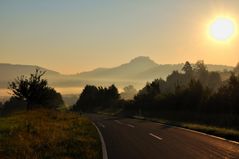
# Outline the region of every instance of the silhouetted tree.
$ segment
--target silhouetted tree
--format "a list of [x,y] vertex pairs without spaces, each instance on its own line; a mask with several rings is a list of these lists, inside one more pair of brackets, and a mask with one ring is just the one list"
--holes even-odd
[[219,73],[217,72],[209,72],[208,74],[207,83],[207,87],[211,89],[213,91],[217,91],[217,90],[220,86],[222,83],[221,77]]
[[239,63],[237,63],[237,64],[233,70],[234,73],[238,75],[239,73]]
[[28,78],[24,76],[17,77],[14,81],[9,83],[9,88],[13,93],[13,97],[14,97],[21,100],[26,101],[27,105],[27,110],[29,110],[33,108],[34,107],[40,107],[44,106],[49,108],[55,108],[64,105],[64,103],[60,94],[56,92],[53,88],[49,87],[46,79],[42,79],[42,77],[45,73],[45,70],[44,72],[39,70],[40,69],[36,69],[35,73],[30,75],[30,77]]
[[3,103],[1,101],[0,103],[0,116],[2,113],[3,107]]
[[12,97],[3,104],[1,114],[4,115],[10,114],[10,113],[19,111],[24,110],[26,110],[27,103],[26,102],[15,97]]
[[186,61],[182,69],[183,72],[184,70],[184,73],[188,75],[192,75],[193,71],[193,69],[191,65],[188,61]]
[[203,85],[207,85],[206,84],[208,80],[208,74],[207,67],[205,65],[203,60],[200,60],[196,62],[194,70],[195,72],[196,79],[200,81]]
[[138,94],[134,97],[134,102],[138,109],[142,109],[148,110],[152,109],[155,105],[155,99],[161,92],[160,86],[161,80],[157,79],[156,78],[153,82],[149,83],[147,83],[145,87],[143,89],[139,90]]
[[220,87],[218,91],[215,95],[211,97],[210,105],[214,108],[215,111],[226,112],[233,114],[237,113],[238,115],[239,113],[239,78],[234,75],[236,74],[232,73],[227,83]]
[[200,60],[196,62],[194,70],[199,73],[207,72],[207,68],[206,65],[205,65],[203,60]]
[[88,111],[94,108],[95,107],[96,107],[97,102],[98,90],[96,86],[86,85],[81,94],[74,107],[73,106],[73,110],[80,111]]
[[141,95],[151,96],[153,97],[161,92],[160,89],[160,84],[158,79],[155,80],[150,83],[147,83],[145,87],[139,91],[138,95],[140,96]]
[[111,106],[115,106],[119,99],[119,95],[118,90],[115,86],[116,85],[112,85],[107,88],[105,87],[99,87],[97,88],[96,86],[86,85],[81,94],[75,105],[73,106],[73,110],[78,111],[82,111],[89,112],[94,111],[97,109],[102,109],[107,108]]
[[183,96],[181,100],[183,100],[184,105],[184,109],[187,110],[196,110],[200,109],[201,104],[205,102],[207,97],[206,96],[207,94],[204,89],[200,81],[196,80],[191,80],[191,82],[189,84],[188,88],[183,91]]
[[109,88],[107,90],[108,99],[114,100],[118,100],[120,96],[118,90],[115,85],[113,85],[109,86]]
[[39,102],[41,106],[42,107],[49,108],[53,108],[61,106],[65,105],[64,104],[64,102],[60,93],[56,92],[56,90],[52,88],[48,87],[42,94],[42,100],[39,101],[41,102]]
[[184,87],[187,83],[185,80],[185,75],[180,73],[177,71],[173,71],[172,74],[169,75],[166,80],[167,84],[168,90],[171,90],[168,92],[172,93],[175,92],[176,88],[177,87],[179,86]]

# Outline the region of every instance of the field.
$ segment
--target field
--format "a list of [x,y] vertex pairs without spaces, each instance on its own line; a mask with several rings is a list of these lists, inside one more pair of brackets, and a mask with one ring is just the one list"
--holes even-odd
[[23,112],[19,113],[6,117],[0,117],[0,159],[12,159],[16,158],[23,159],[35,159],[44,158],[55,159],[53,158],[62,159],[72,159],[76,158],[85,159],[101,159],[101,145],[96,128],[94,127],[88,119],[77,114],[69,112],[65,112],[45,110],[34,110],[36,111]]

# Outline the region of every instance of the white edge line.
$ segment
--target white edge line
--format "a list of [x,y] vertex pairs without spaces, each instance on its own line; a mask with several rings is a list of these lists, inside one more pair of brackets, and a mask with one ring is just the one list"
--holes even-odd
[[225,141],[227,141],[231,143],[238,144],[239,144],[239,142],[227,139],[213,135],[208,134],[203,132],[201,132],[194,130],[186,128],[175,126],[173,126],[173,127],[188,131],[199,134],[207,136],[218,139]]
[[[228,139],[227,139],[213,135],[198,131],[187,128],[185,128],[177,126],[167,124],[159,122],[160,121],[151,121],[154,122],[159,123],[159,124],[168,126],[173,127],[184,130],[195,133],[207,136],[221,140],[229,142],[234,144],[238,144],[239,146],[239,142]],[[143,118],[139,118],[136,116],[133,117],[136,119],[143,120],[147,120],[147,118],[141,117]],[[148,121],[150,121],[149,119]]]
[[176,128],[180,129],[194,133],[195,133],[206,136],[214,138],[221,140],[231,142],[229,143],[239,144],[239,142],[228,139],[223,138],[218,136],[213,135],[198,131],[187,128],[176,126],[166,124],[162,123],[159,124],[164,125],[165,125]]
[[93,121],[92,123],[95,127],[97,130],[100,137],[102,147],[102,151],[103,159],[108,159],[108,157],[105,143],[104,139],[99,129]]
[[154,133],[149,133],[150,136],[154,137],[159,140],[162,140],[162,138],[158,136],[153,134]]

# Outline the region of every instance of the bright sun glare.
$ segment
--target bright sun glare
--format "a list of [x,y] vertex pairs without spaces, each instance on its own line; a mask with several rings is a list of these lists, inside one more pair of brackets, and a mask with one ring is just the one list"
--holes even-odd
[[235,23],[231,18],[225,17],[218,17],[210,24],[209,29],[209,33],[210,37],[214,39],[214,40],[221,41],[226,41],[230,40],[234,35],[235,37],[236,31],[236,27]]

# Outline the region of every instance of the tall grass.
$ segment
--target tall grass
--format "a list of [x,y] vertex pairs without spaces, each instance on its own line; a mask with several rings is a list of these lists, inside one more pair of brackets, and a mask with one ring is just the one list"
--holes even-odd
[[75,158],[84,159],[101,159],[101,146],[96,129],[90,122],[89,120],[76,114],[68,112],[64,112],[45,110],[34,110],[36,111],[25,112],[16,114],[8,117],[4,117],[0,118],[0,158],[7,159],[13,158],[26,159],[42,159],[40,158],[51,159],[71,159]]

